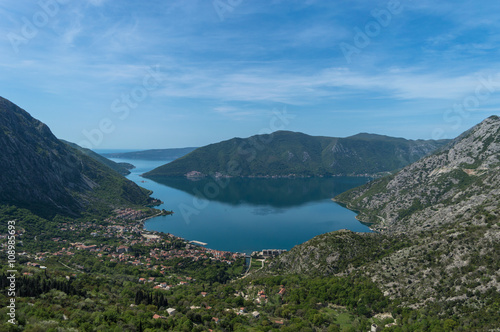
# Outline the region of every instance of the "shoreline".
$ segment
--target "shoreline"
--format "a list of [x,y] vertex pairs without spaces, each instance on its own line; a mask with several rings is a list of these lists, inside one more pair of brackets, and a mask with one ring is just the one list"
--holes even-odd
[[168,214],[162,214],[165,212],[161,212],[159,213],[142,219],[137,221],[138,223],[142,223],[142,229],[145,233],[142,235],[152,235],[158,237],[165,236],[175,238],[184,241],[188,244],[193,245],[210,250],[225,252],[233,254],[238,254],[247,256],[248,254],[244,252],[240,252],[225,250],[216,249],[210,248],[200,244],[198,244],[202,242],[195,240],[191,240],[175,235],[171,233],[166,233],[161,231],[147,230],[145,227],[145,222],[150,219],[155,218],[162,215],[166,216],[173,215],[173,212]]
[[315,175],[300,175],[296,174],[280,175],[237,175],[239,176],[231,175],[217,174],[213,175],[209,175],[202,173],[195,175],[187,175],[190,173],[179,175],[162,175],[144,176],[149,172],[144,172],[146,173],[139,174],[139,177],[149,179],[154,181],[154,179],[169,178],[180,178],[189,180],[193,181],[197,181],[208,178],[216,180],[227,179],[297,179],[320,178],[354,177],[357,178],[370,178],[371,180],[375,179],[380,178],[388,174],[327,174],[323,175],[319,174]]
[[[255,180],[289,179],[294,180],[321,178],[327,179],[344,178],[365,178],[369,180],[373,179],[374,174],[365,174],[347,175],[339,174],[323,176],[317,175],[300,175],[294,174],[280,175],[240,176],[232,177],[219,174],[213,177],[208,176],[190,177],[182,176],[170,177],[173,178],[184,179],[189,181],[204,180],[222,180],[227,177],[227,178]],[[162,213],[155,213],[148,217],[137,220],[142,224],[141,228],[144,233],[165,236],[171,236],[182,240],[188,243],[192,240],[207,242],[211,242],[205,248],[209,249],[212,245],[216,247],[219,246],[213,241],[204,241],[203,236],[198,236],[202,239],[195,235],[192,239],[186,232],[187,237],[181,237],[167,231],[172,229],[167,224],[163,225],[166,219],[158,219],[158,227],[154,226],[152,230],[147,229],[145,225],[147,221],[160,216]],[[252,252],[266,249],[263,247],[243,246],[252,249],[246,250],[237,244],[235,250],[228,249],[221,249],[219,250],[235,253],[242,253],[250,256]],[[145,179],[149,179],[153,181],[155,177],[149,177],[144,169],[141,174],[133,173],[132,181],[141,186],[141,180]],[[330,232],[325,230],[304,240],[299,243],[306,242],[316,236]],[[374,232],[369,227],[359,231],[362,232]],[[332,199],[332,201],[342,206],[342,204]],[[363,223],[357,218],[353,218],[358,222]],[[296,244],[292,244],[289,249],[293,248]],[[218,243],[222,244],[222,248],[225,248],[224,243]],[[147,186],[151,190],[153,187]],[[193,243],[191,245],[197,245]]]

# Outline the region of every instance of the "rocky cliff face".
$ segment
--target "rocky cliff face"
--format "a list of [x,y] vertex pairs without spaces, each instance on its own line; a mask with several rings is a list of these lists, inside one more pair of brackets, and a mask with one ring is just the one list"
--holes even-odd
[[444,312],[452,312],[458,316],[473,313],[480,316],[497,314],[500,282],[500,117],[492,116],[454,140],[446,148],[408,166],[396,174],[375,181],[337,196],[337,200],[358,211],[362,220],[374,222],[372,226],[382,233],[359,234],[348,231],[339,231],[321,235],[275,258],[262,273],[267,275],[294,273],[312,275],[353,275],[369,278],[379,286],[386,296],[395,299],[404,306],[415,308],[425,307]]
[[0,204],[9,204],[29,209],[36,214],[47,216],[57,213],[76,215],[86,210],[97,207],[112,206],[116,204],[139,204],[146,203],[148,199],[148,193],[131,182],[125,179],[109,169],[58,140],[46,125],[30,116],[27,112],[21,109],[9,101],[0,97]]
[[336,200],[345,203],[350,208],[361,211],[359,218],[364,221],[374,223],[373,227],[379,230],[394,232],[405,232],[422,230],[457,221],[481,222],[486,218],[498,218],[500,214],[499,208],[500,194],[500,117],[492,116],[457,138],[445,149],[408,166],[393,176],[377,180],[365,186],[357,188],[338,196]]

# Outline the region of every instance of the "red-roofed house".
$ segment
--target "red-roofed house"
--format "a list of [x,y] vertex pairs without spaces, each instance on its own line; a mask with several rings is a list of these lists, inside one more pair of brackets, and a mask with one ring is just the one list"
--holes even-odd
[[166,319],[166,317],[158,315],[159,314],[155,314],[153,317],[153,319]]

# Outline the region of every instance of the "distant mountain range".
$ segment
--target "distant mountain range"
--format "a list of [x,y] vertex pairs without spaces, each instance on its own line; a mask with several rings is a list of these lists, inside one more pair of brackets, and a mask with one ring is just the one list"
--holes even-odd
[[45,217],[50,217],[57,214],[77,216],[84,212],[100,212],[123,206],[143,205],[148,203],[150,192],[136,185],[105,165],[98,162],[76,149],[58,140],[46,125],[30,116],[28,113],[9,101],[0,97],[0,204],[11,205],[27,209],[38,215]]
[[431,153],[444,146],[449,140],[411,140],[371,134],[360,134],[346,138],[324,137],[311,136],[301,133],[285,131],[279,131],[272,134],[254,136],[246,139],[236,138],[199,148],[185,156],[144,174],[146,178],[179,177],[201,177],[210,175],[238,177],[264,177],[275,176],[279,177],[294,176],[355,176],[364,175],[371,176],[389,172],[399,169]]
[[153,160],[159,161],[163,160],[168,161],[174,160],[183,157],[198,148],[195,147],[188,147],[184,148],[158,149],[129,152],[121,153],[103,153],[102,155],[108,158],[125,159]]

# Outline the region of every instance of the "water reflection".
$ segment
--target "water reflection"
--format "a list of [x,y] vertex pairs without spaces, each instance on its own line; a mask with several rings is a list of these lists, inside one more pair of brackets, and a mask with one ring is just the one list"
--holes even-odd
[[276,179],[250,178],[236,178],[215,180],[210,178],[205,178],[197,180],[190,180],[183,178],[170,178],[154,179],[158,183],[185,192],[198,197],[236,206],[244,204],[272,207],[274,209],[256,209],[255,214],[263,215],[279,213],[279,209],[300,206],[313,202],[320,201],[331,198],[345,191],[368,182],[370,178],[358,177],[336,177],[334,178],[302,178],[296,179],[280,178]]

